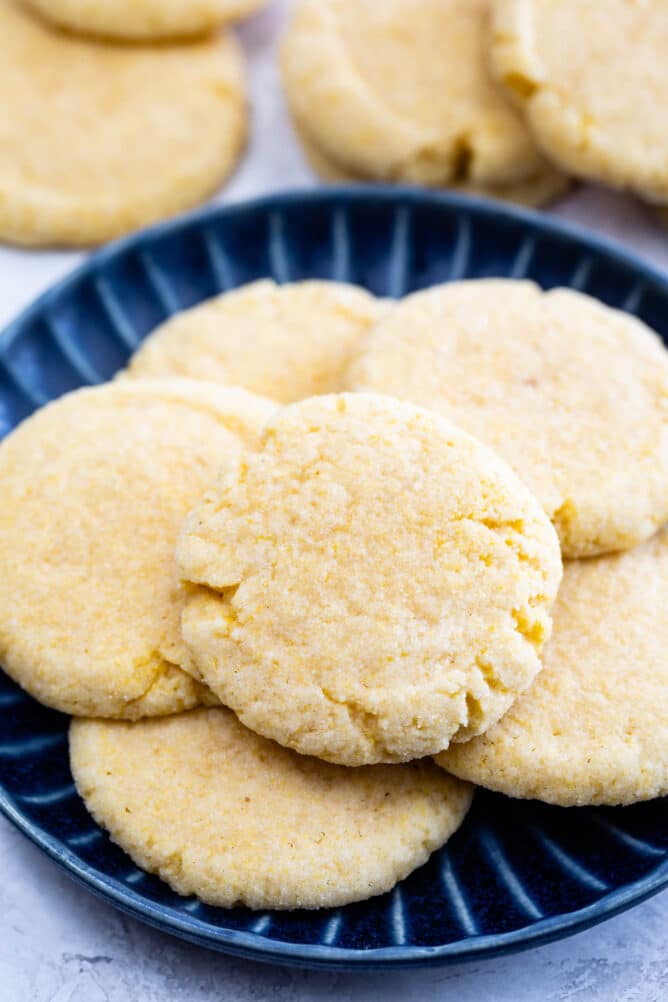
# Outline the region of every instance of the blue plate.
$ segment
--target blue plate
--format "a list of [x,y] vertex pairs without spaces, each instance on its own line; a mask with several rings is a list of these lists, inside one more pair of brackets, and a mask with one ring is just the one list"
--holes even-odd
[[[364,968],[440,963],[507,952],[570,934],[634,904],[668,884],[668,798],[622,809],[560,809],[533,802],[512,801],[480,790],[468,819],[449,845],[392,892],[366,902],[326,912],[262,912],[216,909],[176,895],[161,881],[142,872],[93,822],[74,791],[67,757],[67,718],[40,706],[0,673],[0,808],[11,821],[82,883],[125,911],[157,927],[206,946],[263,960],[317,967]],[[142,338],[169,315],[228,288],[268,275],[282,281],[320,277],[358,282],[381,296],[395,296],[436,283],[466,277],[527,275],[546,287],[561,285],[583,290],[639,316],[668,338],[668,281],[619,250],[534,214],[477,200],[413,191],[364,187],[291,194],[227,208],[210,209],[133,236],[102,251],[41,298],[8,328],[0,340],[0,433],[4,434],[35,408],[77,386],[110,378]]]

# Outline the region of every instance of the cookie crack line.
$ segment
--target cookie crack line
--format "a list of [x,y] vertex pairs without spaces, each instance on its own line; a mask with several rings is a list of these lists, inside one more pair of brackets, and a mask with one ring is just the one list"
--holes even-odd
[[379,716],[372,711],[363,707],[355,700],[348,698],[337,698],[327,687],[318,686],[323,698],[331,704],[345,710],[351,725],[366,745],[366,752],[380,752],[391,755],[391,751],[373,732],[378,729],[379,721]]
[[[546,622],[560,567],[558,540],[548,518],[508,466],[496,463],[488,450],[435,413],[388,396],[361,393],[315,396],[282,409],[269,427],[262,452],[247,459],[252,472],[243,482],[238,469],[217,484],[191,515],[179,544],[178,561],[185,578],[215,586],[187,605],[182,631],[204,678],[255,730],[297,751],[351,766],[383,761],[405,761],[440,751],[459,728],[470,725],[463,706],[469,688],[482,702],[468,707],[476,720],[481,707],[495,721],[512,697],[486,684],[496,666],[514,690],[523,690],[538,671],[541,601]],[[504,535],[539,559],[538,571],[503,544]],[[443,559],[434,559],[434,543],[443,548]]]
[[131,709],[146,699],[171,669],[183,674],[186,679],[188,679],[187,673],[183,672],[182,668],[177,662],[173,662],[162,654],[159,649],[155,649],[153,652],[135,662],[135,666],[138,667],[150,664],[154,659],[157,663],[151,680],[141,694],[135,697],[131,700],[126,701],[123,705],[124,710]]
[[475,173],[475,160],[476,154],[475,145],[470,135],[465,133],[455,139],[453,143],[452,164],[452,179],[455,184],[462,184],[472,180]]

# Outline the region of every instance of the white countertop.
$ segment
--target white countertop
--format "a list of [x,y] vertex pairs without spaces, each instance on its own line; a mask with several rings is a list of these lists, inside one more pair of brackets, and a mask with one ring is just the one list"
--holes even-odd
[[[570,939],[510,957],[419,972],[354,975],[297,971],[240,961],[190,946],[129,919],[81,888],[0,817],[0,1002],[247,1002],[356,1002],[454,999],[465,1002],[668,1002],[668,893],[664,893],[626,913]],[[253,104],[253,137],[244,162],[218,200],[230,201],[294,187],[312,187],[318,183],[304,163],[286,119],[275,74],[273,48],[285,5],[276,1],[271,9],[247,24],[241,34],[249,59]],[[668,273],[668,233],[641,204],[600,190],[581,188],[551,211],[616,238]],[[28,252],[0,247],[0,326],[82,258],[78,253]]]

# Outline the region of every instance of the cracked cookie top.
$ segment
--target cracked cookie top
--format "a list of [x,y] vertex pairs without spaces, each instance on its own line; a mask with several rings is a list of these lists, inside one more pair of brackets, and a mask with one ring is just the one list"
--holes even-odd
[[179,667],[184,657],[179,628],[181,596],[172,553],[183,517],[218,474],[223,465],[258,440],[261,425],[276,405],[244,391],[184,380],[122,382],[76,391],[49,405],[24,422],[0,445],[0,477],[3,493],[0,521],[0,660],[5,670],[43,703],[70,714],[131,718],[168,713],[197,704],[207,692]]
[[543,654],[544,668],[532,686],[520,697],[501,721],[477,739],[450,749],[436,759],[447,771],[512,797],[536,799],[564,806],[627,804],[668,795],[668,661],[665,653],[668,634],[665,611],[668,600],[668,530],[663,529],[654,538],[627,552],[567,564],[553,613],[555,630]]
[[521,184],[544,173],[555,174],[536,147],[518,113],[498,93],[488,74],[485,53],[489,0],[385,0],[381,3],[361,3],[357,0],[299,0],[283,42],[281,69],[288,103],[296,124],[316,149],[337,167],[373,178],[439,186],[461,184],[484,189]]
[[639,320],[583,294],[560,288],[545,293],[533,283],[508,280],[473,280],[442,285],[409,296],[383,318],[363,341],[345,379],[348,389],[388,393],[436,410],[500,453],[535,494],[557,528],[564,557],[580,557],[629,548],[648,537],[668,518],[668,353],[657,336]]
[[668,88],[668,4],[661,0],[493,0],[490,36],[490,69],[520,110],[536,143],[559,168],[582,178],[632,190],[649,201],[668,202],[668,138],[665,94]]
[[339,394],[309,399],[283,408],[265,428],[261,450],[239,458],[187,519],[177,549],[177,560],[190,590],[182,618],[183,637],[203,681],[252,729],[298,751],[347,765],[402,761],[434,753],[480,733],[497,721],[540,670],[539,652],[550,631],[550,611],[562,568],[556,533],[536,500],[500,458],[437,414],[391,398],[370,394]]

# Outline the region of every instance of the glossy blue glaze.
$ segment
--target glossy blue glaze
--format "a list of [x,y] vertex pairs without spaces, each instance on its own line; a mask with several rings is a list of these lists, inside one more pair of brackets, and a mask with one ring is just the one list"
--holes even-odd
[[[0,808],[14,824],[86,886],[134,916],[184,938],[224,951],[276,962],[348,969],[436,963],[498,954],[570,934],[632,905],[668,884],[668,815],[666,799],[618,810],[560,809],[479,792],[470,815],[451,843],[391,893],[366,902],[327,912],[261,913],[216,909],[177,896],[163,882],[138,870],[93,822],[73,789],[67,754],[67,718],[38,705],[0,672]],[[407,190],[363,187],[290,194],[226,208],[213,208],[154,228],[104,249],[36,302],[0,338],[0,434],[4,434],[39,405],[81,384],[108,379],[124,364],[133,347],[167,316],[230,287],[268,275],[282,281],[319,277],[355,281],[384,296],[395,296],[439,282],[465,277],[497,276],[530,277],[546,287],[561,285],[579,288],[643,318],[668,340],[668,281],[622,251],[539,215],[478,200]]]

